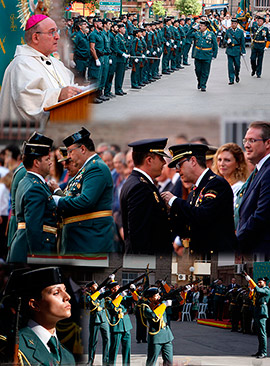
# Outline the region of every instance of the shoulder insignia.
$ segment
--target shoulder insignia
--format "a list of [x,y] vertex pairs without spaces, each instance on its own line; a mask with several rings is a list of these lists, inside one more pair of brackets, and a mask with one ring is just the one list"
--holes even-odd
[[149,183],[142,177],[140,177],[140,181],[145,183]]
[[210,180],[216,177],[217,176],[213,175],[209,177],[209,181]]
[[94,158],[93,163],[94,164],[95,164],[96,160]]
[[79,182],[77,185],[78,190],[79,188],[80,190],[81,185]]
[[160,202],[159,198],[156,192],[153,192],[155,198],[158,203]]
[[34,342],[30,339],[28,339],[28,342],[32,345],[34,345]]
[[212,198],[210,199],[215,198],[216,198],[217,194],[217,192],[215,191],[210,190],[211,191],[207,191],[209,192],[205,193],[204,197],[207,198]]

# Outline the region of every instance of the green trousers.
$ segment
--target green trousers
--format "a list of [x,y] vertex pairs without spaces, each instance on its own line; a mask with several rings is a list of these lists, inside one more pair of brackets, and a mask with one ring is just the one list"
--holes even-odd
[[107,365],[109,364],[109,360],[110,338],[110,331],[108,322],[105,322],[97,324],[91,324],[91,320],[90,318],[89,335],[89,359],[88,364],[89,366],[93,365],[94,361],[96,348],[98,340],[98,333],[100,332],[102,337],[103,347],[103,365]]
[[162,353],[163,365],[164,365],[168,366],[173,365],[173,346],[171,340],[170,342],[159,344],[152,344],[148,343],[148,348],[146,366],[155,366],[160,352]]
[[264,48],[260,49],[257,49],[253,47],[251,53],[251,58],[250,56],[251,62],[252,71],[256,73],[257,76],[261,76],[262,71],[262,67],[264,52]]
[[235,76],[239,76],[240,68],[240,55],[234,56],[227,55],[228,65],[228,70],[229,80],[230,82],[234,82]]
[[124,79],[126,63],[124,62],[118,62],[116,63],[115,76],[115,92],[118,93],[123,91],[122,88]]
[[268,355],[267,354],[267,343],[266,324],[267,318],[264,318],[254,317],[254,325],[255,325],[259,343],[258,352],[260,354]]
[[210,61],[206,60],[200,60],[195,58],[195,71],[197,78],[198,82],[198,86],[201,88],[206,88],[206,84],[210,73],[211,59]]
[[111,333],[111,343],[109,355],[110,363],[111,366],[116,365],[116,361],[119,348],[121,342],[122,350],[122,365],[125,366],[129,366],[130,364],[131,343],[131,336],[130,331],[127,332]]

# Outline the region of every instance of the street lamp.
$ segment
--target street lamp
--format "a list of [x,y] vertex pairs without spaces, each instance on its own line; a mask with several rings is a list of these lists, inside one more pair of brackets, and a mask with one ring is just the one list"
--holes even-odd
[[194,281],[193,280],[193,274],[195,270],[195,269],[192,265],[189,269],[190,273],[190,282]]

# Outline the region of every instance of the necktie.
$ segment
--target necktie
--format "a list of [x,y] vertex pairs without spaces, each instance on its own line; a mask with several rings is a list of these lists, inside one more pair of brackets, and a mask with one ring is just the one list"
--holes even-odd
[[55,336],[52,336],[48,342],[48,345],[53,356],[57,362],[60,362],[60,355],[57,341]]

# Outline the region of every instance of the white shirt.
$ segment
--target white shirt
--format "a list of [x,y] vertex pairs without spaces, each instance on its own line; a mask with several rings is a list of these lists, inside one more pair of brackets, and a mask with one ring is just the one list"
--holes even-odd
[[9,192],[9,190],[4,183],[0,183],[0,216],[8,216],[9,212],[10,190]]
[[9,169],[5,167],[1,166],[0,167],[0,178],[4,177],[8,172],[9,174]]
[[44,177],[37,173],[32,171],[28,170],[28,172],[34,175],[35,175],[40,179],[41,179],[44,184],[46,184],[46,182],[44,178]]
[[158,182],[158,186],[159,192],[162,192],[168,183],[169,184],[171,181],[171,179],[167,178],[166,180],[162,182]]
[[42,326],[34,321],[35,320],[30,319],[28,323],[28,327],[35,333],[44,345],[48,351],[49,352],[51,353],[48,343],[51,337],[54,336],[56,337],[57,341],[58,341],[56,333],[56,331],[52,334],[46,329]]
[[141,173],[148,178],[151,182],[151,183],[155,184],[154,183],[151,177],[144,171],[136,167],[135,167],[132,169]]
[[234,200],[234,209],[235,207],[235,206],[237,198],[237,194],[243,185],[244,183],[243,181],[239,181],[237,182],[231,186],[232,192],[233,190]]
[[258,171],[260,170],[264,163],[270,156],[270,154],[267,155],[263,158],[260,160],[258,164],[256,164],[256,167]]

